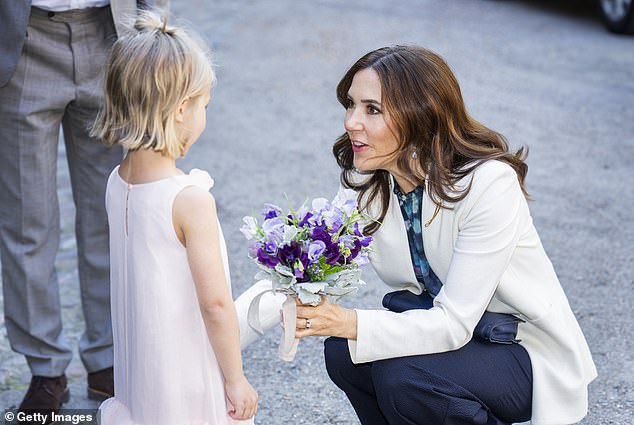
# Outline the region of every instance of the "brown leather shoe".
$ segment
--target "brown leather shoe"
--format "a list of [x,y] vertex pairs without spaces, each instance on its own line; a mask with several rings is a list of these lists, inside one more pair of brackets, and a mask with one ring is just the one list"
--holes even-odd
[[50,423],[53,412],[58,413],[61,406],[70,400],[70,392],[67,385],[67,379],[65,375],[57,377],[53,377],[33,376],[28,390],[18,409],[20,412],[25,412],[30,419],[18,422],[21,425],[42,424],[42,420],[34,419],[41,415],[46,415],[47,419],[46,423]]
[[98,401],[102,401],[114,396],[113,367],[112,367],[94,372],[88,374],[88,387],[87,392],[90,399]]

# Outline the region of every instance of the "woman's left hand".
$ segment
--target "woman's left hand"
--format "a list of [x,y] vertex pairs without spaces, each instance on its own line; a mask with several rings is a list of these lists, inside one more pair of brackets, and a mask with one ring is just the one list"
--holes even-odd
[[305,305],[297,303],[296,338],[302,338],[308,336],[335,336],[349,339],[356,340],[357,336],[357,318],[356,311],[344,308],[339,305],[329,303],[326,297],[322,296],[321,304],[315,306]]

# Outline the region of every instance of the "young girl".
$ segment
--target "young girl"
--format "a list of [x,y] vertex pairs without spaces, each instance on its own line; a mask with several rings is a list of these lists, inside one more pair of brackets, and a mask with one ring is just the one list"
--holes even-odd
[[230,288],[225,244],[217,218],[214,200],[208,191],[214,183],[207,173],[199,170],[184,174],[176,167],[175,160],[187,152],[205,128],[205,113],[215,76],[205,50],[182,29],[170,26],[153,12],[144,12],[136,21],[130,33],[120,38],[112,49],[105,81],[105,103],[92,132],[109,145],[120,144],[129,151],[120,165],[114,169],[108,181],[106,203],[110,229],[111,290],[114,345],[115,396],[101,404],[101,423],[107,425],[142,424],[149,425],[230,424],[237,420],[252,420],[257,408],[257,395],[243,373],[239,341],[239,328]]

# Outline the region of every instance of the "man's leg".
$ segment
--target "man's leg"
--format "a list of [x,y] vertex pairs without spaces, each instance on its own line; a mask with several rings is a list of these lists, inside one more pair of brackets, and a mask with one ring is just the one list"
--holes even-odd
[[113,366],[112,335],[110,304],[108,223],[104,200],[107,179],[111,171],[122,159],[121,147],[107,147],[98,140],[90,137],[89,132],[103,100],[101,80],[105,59],[115,37],[115,33],[109,8],[102,8],[89,15],[86,19],[69,20],[68,24],[71,34],[76,94],[75,99],[67,106],[63,121],[64,136],[74,202],[76,207],[75,227],[77,243],[79,277],[82,305],[86,327],[79,344],[79,350],[82,361],[90,374]]
[[59,213],[56,182],[56,169],[59,126],[65,105],[72,96],[71,59],[59,41],[64,35],[65,28],[50,24],[45,18],[32,16],[22,55],[15,74],[6,86],[0,89],[0,246],[5,316],[8,335],[12,348],[25,356],[33,375],[51,377],[62,376],[72,357],[71,349],[62,341],[59,291],[55,267],[55,258],[59,243]]

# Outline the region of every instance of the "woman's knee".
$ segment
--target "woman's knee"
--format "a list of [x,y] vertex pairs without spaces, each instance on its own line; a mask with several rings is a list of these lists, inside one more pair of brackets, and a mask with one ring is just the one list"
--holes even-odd
[[[378,403],[382,411],[391,423],[406,423],[410,424],[427,423],[443,423],[446,407],[442,400],[438,400],[434,390],[435,377],[423,368],[415,367],[409,362],[410,358],[396,358],[375,362],[372,371],[372,377]],[[419,422],[422,414],[428,421]]]
[[324,354],[327,373],[332,381],[341,388],[345,381],[345,371],[352,368],[353,364],[349,354],[347,340],[339,337],[328,337],[324,343]]
[[489,411],[480,401],[465,389],[439,375],[432,362],[423,356],[392,359],[375,362],[372,371],[372,375],[378,403],[383,413],[390,423],[416,424],[425,423],[464,423],[475,424],[498,423],[489,421]]
[[384,398],[396,396],[407,389],[409,379],[407,367],[402,360],[404,358],[396,358],[374,362],[372,370],[372,380],[377,391],[377,395]]

